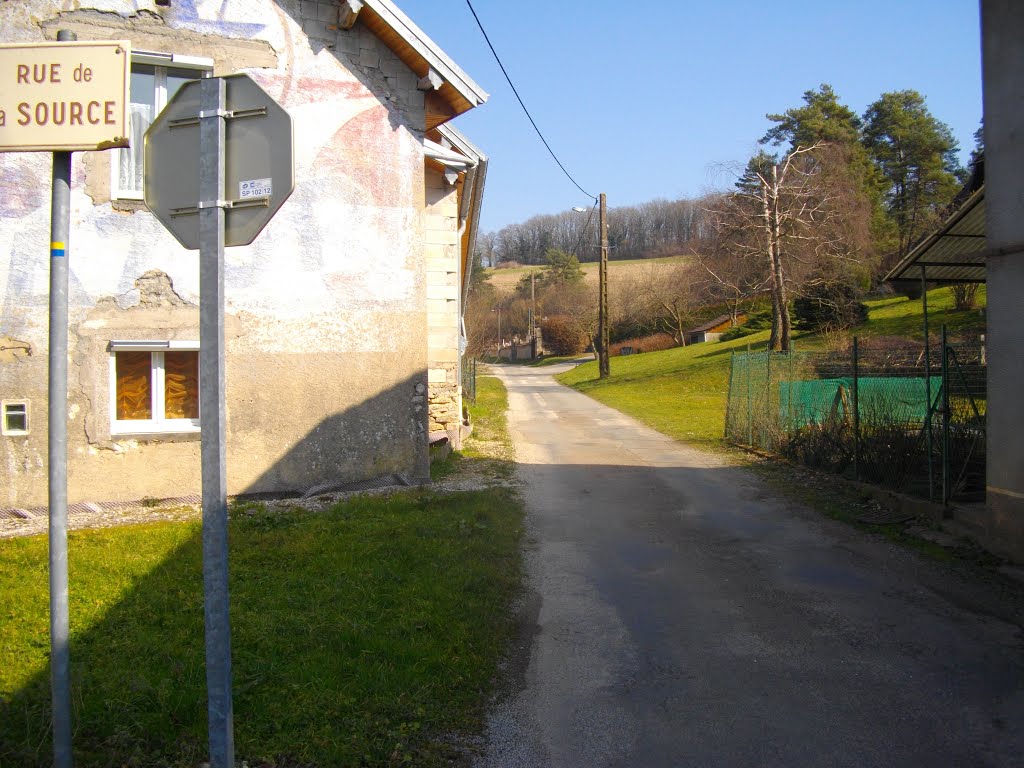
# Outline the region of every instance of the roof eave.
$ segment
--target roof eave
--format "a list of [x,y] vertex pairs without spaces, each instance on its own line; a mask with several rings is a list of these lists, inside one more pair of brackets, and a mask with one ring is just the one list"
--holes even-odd
[[448,84],[465,103],[453,105],[458,114],[485,103],[490,95],[478,85],[390,0],[362,0],[363,5],[399,36],[420,57],[424,70],[433,70]]

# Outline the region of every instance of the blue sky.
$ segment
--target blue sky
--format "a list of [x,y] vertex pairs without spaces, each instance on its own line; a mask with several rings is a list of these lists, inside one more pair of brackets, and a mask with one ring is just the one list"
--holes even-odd
[[[521,96],[556,153],[581,186],[590,193],[607,192],[610,207],[635,204],[656,198],[692,197],[729,183],[721,165],[745,161],[770,125],[764,115],[800,105],[802,93],[827,81],[843,102],[860,114],[883,92],[912,88],[922,92],[933,115],[951,127],[966,162],[982,112],[978,0],[777,0],[770,2],[731,0],[550,0],[542,3],[476,0],[472,2]],[[395,0],[405,13],[490,94],[490,101],[453,122],[491,157],[481,225],[485,232],[543,213],[554,213],[591,202],[563,176],[533,131],[487,47],[464,0]]]

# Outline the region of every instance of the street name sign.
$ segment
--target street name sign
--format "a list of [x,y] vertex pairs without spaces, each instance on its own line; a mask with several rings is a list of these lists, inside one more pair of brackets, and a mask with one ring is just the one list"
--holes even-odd
[[150,210],[186,249],[195,250],[200,248],[199,213],[203,207],[215,204],[225,210],[225,246],[247,245],[252,242],[292,192],[294,185],[293,125],[291,116],[247,74],[223,76],[226,92],[223,148],[225,169],[223,200],[202,201],[200,194],[200,119],[203,115],[200,102],[201,80],[185,83],[146,132],[144,152],[144,199]]
[[129,146],[128,116],[130,73],[130,41],[84,41],[31,44],[0,44],[0,152],[25,151],[65,151],[98,150]]

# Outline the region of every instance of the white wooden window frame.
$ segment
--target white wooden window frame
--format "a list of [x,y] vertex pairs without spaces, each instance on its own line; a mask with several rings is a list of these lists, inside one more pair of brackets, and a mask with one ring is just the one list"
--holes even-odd
[[[4,436],[21,436],[28,435],[31,427],[30,420],[30,416],[29,401],[24,399],[11,399],[0,401],[0,418],[2,418],[2,422],[0,422],[0,432]],[[25,425],[25,429],[13,428],[9,428],[8,423],[8,415],[18,409],[24,414]]]
[[153,341],[120,340],[109,342],[109,375],[110,387],[109,406],[111,435],[133,434],[137,435],[158,434],[177,434],[198,433],[200,429],[200,419],[168,419],[164,418],[140,419],[118,419],[116,397],[117,380],[116,357],[118,352],[147,351],[151,353],[151,414],[164,414],[165,407],[164,353],[168,351],[199,351],[198,341]]
[[[132,51],[132,65],[142,64],[154,66],[155,90],[154,119],[167,104],[167,69],[188,69],[195,70],[197,79],[212,76],[214,63],[213,59],[201,57],[143,51]],[[121,149],[109,152],[111,160],[110,164],[111,170],[110,180],[111,200],[143,200],[143,194],[141,190],[120,189]],[[133,152],[142,148],[132,147]]]

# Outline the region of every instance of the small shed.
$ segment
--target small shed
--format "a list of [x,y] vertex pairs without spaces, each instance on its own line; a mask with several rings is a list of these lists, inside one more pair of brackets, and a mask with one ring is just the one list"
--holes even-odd
[[724,333],[734,326],[743,324],[746,320],[746,313],[738,313],[735,318],[729,314],[724,314],[685,332],[685,345],[719,340]]

